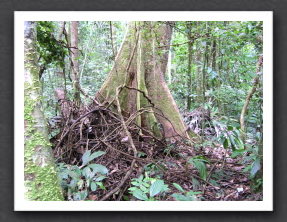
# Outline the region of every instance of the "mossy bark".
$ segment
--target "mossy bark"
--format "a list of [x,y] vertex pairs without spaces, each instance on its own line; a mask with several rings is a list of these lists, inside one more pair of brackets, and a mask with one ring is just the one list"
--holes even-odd
[[78,41],[78,22],[76,21],[72,21],[71,24],[71,55],[72,61],[73,79],[73,100],[77,106],[80,106],[81,102],[80,91],[79,72],[79,63],[78,56],[79,58]]
[[144,110],[135,120],[139,125],[148,130],[158,137],[174,137],[181,135],[190,138],[190,135],[195,136],[194,133],[187,134],[185,125],[182,120],[176,104],[168,88],[164,78],[166,70],[168,59],[169,46],[171,38],[172,31],[170,26],[166,24],[157,22],[129,22],[128,30],[118,54],[115,60],[115,64],[112,69],[107,79],[100,90],[97,96],[100,98],[102,103],[105,101],[110,103],[116,95],[116,88],[119,86],[126,86],[121,92],[119,96],[120,106],[124,110],[123,114],[127,117],[140,110]]
[[25,85],[24,100],[24,128],[25,134],[24,165],[24,169],[25,189],[26,187],[25,196],[25,200],[52,201],[59,201],[64,200],[61,187],[58,179],[57,172],[48,138],[47,125],[44,116],[41,103],[41,98],[39,78],[38,76],[39,72],[39,68],[37,65],[38,54],[36,51],[36,22],[25,22],[24,40],[25,68],[25,80],[24,87]]

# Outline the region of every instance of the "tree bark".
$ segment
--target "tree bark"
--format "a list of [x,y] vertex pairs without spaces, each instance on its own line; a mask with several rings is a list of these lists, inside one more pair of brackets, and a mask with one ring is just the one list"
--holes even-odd
[[[131,114],[138,113],[134,122],[144,128],[143,135],[147,132],[152,133],[154,136],[167,138],[172,137],[176,137],[180,135],[189,138],[190,135],[186,132],[186,126],[182,120],[178,109],[164,79],[164,75],[167,66],[169,46],[172,32],[171,26],[157,22],[130,22],[127,33],[115,60],[115,64],[112,69],[107,79],[98,93],[97,96],[102,103],[107,102],[111,104],[113,103],[115,96],[118,96],[120,105],[123,111],[123,115],[128,118],[132,118]],[[116,95],[116,90],[118,86],[123,86],[119,95]],[[194,132],[189,134],[195,136]]]
[[256,68],[256,76],[253,81],[253,86],[250,92],[247,97],[240,116],[240,122],[242,133],[242,139],[245,144],[245,124],[244,119],[245,113],[249,104],[250,101],[253,95],[256,90],[256,87],[258,83],[259,78],[258,76],[260,69],[261,66],[263,62],[263,57],[261,54],[260,56],[257,63]]
[[74,93],[73,98],[74,96],[74,102],[79,106],[81,102],[80,94],[79,77],[79,63],[78,56],[79,58],[78,41],[78,22],[76,21],[72,21],[71,24],[71,50],[72,54],[71,59],[72,57],[72,61],[73,79],[72,77],[73,83],[73,87]]
[[191,104],[192,84],[191,63],[192,65],[193,48],[192,50],[193,44],[191,32],[192,24],[191,26],[190,22],[186,22],[186,26],[189,31],[187,35],[188,37],[189,42],[188,43],[188,61],[187,74],[188,79],[187,84],[188,84],[187,89],[188,89],[187,104],[187,108],[188,110],[191,109]]
[[24,97],[24,132],[25,132],[24,166],[25,170],[24,175],[26,192],[25,190],[25,199],[29,200],[50,201],[63,200],[62,190],[57,175],[56,168],[48,138],[47,123],[45,120],[42,108],[40,90],[40,84],[38,76],[39,70],[37,64],[38,54],[36,50],[36,22],[25,22],[24,38],[25,80],[24,84],[25,88]]
[[[212,65],[211,63],[212,68],[212,72],[216,72],[216,40],[214,37],[212,44],[211,52],[212,60]],[[213,91],[214,89],[214,82],[212,78],[211,83]]]

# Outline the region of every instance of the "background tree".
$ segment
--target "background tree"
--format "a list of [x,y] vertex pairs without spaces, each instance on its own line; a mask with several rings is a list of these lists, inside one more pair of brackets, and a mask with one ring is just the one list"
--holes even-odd
[[81,102],[80,92],[79,77],[79,58],[78,39],[78,22],[76,21],[72,21],[71,24],[71,55],[72,65],[71,63],[73,74],[73,79],[72,77],[73,85],[73,91],[74,89],[73,95],[73,99],[77,106],[78,105],[79,106]]
[[25,146],[24,158],[25,170],[25,184],[26,190],[25,197],[29,200],[49,201],[56,200],[63,200],[62,190],[57,176],[57,172],[50,145],[48,138],[47,123],[44,117],[41,102],[41,96],[39,78],[39,69],[37,63],[38,59],[38,55],[36,47],[36,22],[25,22],[24,39],[25,71],[25,80],[24,84],[25,88],[25,94],[24,99],[25,103],[24,112]]

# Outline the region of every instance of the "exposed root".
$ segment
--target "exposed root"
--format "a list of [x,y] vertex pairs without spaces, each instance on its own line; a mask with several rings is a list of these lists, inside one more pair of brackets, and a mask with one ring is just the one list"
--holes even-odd
[[[96,190],[96,192],[90,191],[89,196],[91,200],[123,200],[123,196],[129,196],[129,198],[133,198],[127,189],[131,186],[131,178],[137,178],[149,171],[149,177],[154,177],[158,176],[168,184],[170,189],[169,193],[170,195],[163,200],[175,200],[170,194],[178,192],[173,186],[173,183],[179,183],[185,191],[193,190],[202,192],[201,196],[206,200],[244,200],[244,198],[251,196],[248,177],[241,173],[240,164],[229,158],[224,166],[223,155],[219,156],[211,152],[205,152],[205,148],[200,151],[202,153],[196,153],[195,147],[185,138],[178,135],[174,138],[157,138],[148,130],[137,125],[135,120],[137,115],[150,110],[144,108],[137,112],[130,114],[129,118],[124,117],[118,100],[116,97],[115,101],[118,109],[118,113],[113,112],[104,106],[97,105],[92,109],[84,108],[78,109],[74,107],[70,106],[70,115],[66,118],[62,118],[62,122],[58,121],[60,132],[50,140],[54,145],[53,152],[57,162],[73,165],[81,166],[83,154],[89,149],[93,153],[97,151],[105,151],[105,154],[100,157],[93,160],[93,162],[105,166],[109,171],[107,178],[103,182],[106,188]],[[207,165],[208,174],[206,181],[199,176],[199,172],[195,167],[188,163],[189,159],[196,155],[202,155],[208,158],[213,165]],[[244,187],[244,193],[237,193],[237,187]],[[162,115],[159,109],[155,115]],[[216,180],[214,174],[218,175]]]

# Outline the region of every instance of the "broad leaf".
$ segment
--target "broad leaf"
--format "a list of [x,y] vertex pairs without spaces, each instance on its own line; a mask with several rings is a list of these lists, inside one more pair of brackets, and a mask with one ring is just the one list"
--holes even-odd
[[185,192],[182,187],[178,184],[177,183],[173,183],[174,186],[180,191],[184,193]]
[[96,172],[93,172],[90,168],[89,166],[88,166],[84,168],[82,172],[83,172],[83,177],[84,175],[87,179],[91,179],[93,176],[94,178],[94,176]]
[[128,189],[128,190],[133,191],[138,190],[138,188],[136,187],[131,187],[129,188]]
[[196,179],[194,177],[190,177],[192,178],[193,189],[196,190],[201,186],[200,182]]
[[83,185],[84,185],[84,181],[82,179],[77,182],[78,189],[82,189]]
[[104,176],[100,176],[98,177],[95,179],[94,179],[96,182],[101,181],[107,177]]
[[108,173],[108,169],[104,166],[99,164],[89,164],[88,166],[92,168],[95,173],[107,174]]
[[96,191],[97,187],[97,184],[93,182],[91,184],[91,189],[92,191]]
[[198,159],[192,159],[191,157],[191,160],[189,162],[192,164],[198,169],[200,173],[200,177],[204,179],[205,180],[206,180],[207,174],[207,172],[205,164],[203,161],[204,160]]
[[228,147],[228,140],[226,138],[223,143],[223,146],[226,150]]
[[98,152],[94,152],[94,153],[90,155],[89,160],[90,161],[91,161],[96,158],[106,153],[103,151],[96,151]]
[[172,194],[171,196],[175,198],[176,200],[181,201],[188,201],[187,197],[183,195],[177,194]]
[[163,190],[164,186],[164,181],[162,180],[157,180],[151,185],[150,190],[150,196],[152,197],[159,193]]
[[73,178],[74,180],[78,181],[80,178],[79,174],[78,176],[76,172],[72,171],[68,171],[69,176]]
[[83,154],[82,159],[82,165],[86,165],[89,161],[91,150],[88,150]]
[[148,199],[147,195],[140,190],[137,190],[133,192],[133,196],[141,200],[143,200],[147,201]]
[[260,168],[260,158],[257,157],[252,165],[252,167],[250,173],[252,177],[255,175]]

